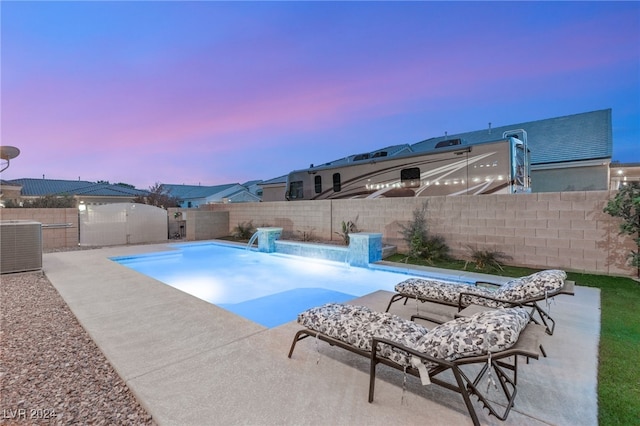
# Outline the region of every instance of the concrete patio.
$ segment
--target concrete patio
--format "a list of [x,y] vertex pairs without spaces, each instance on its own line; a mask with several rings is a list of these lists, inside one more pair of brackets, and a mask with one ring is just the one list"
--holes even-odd
[[[279,327],[268,329],[109,260],[113,256],[122,256],[168,250],[168,245],[158,244],[44,254],[44,273],[147,411],[162,425],[210,425],[249,424],[255,425],[398,424],[460,425],[472,424],[460,395],[434,386],[422,387],[417,379],[409,377],[403,403],[402,373],[380,365],[374,403],[367,403],[369,363],[367,359],[320,342],[317,349],[313,338],[299,342],[291,359],[286,357],[298,325],[293,321]],[[553,336],[545,336],[544,345],[548,357],[520,366],[516,404],[505,423],[491,417],[476,403],[481,423],[488,425],[597,425],[597,364],[600,323],[600,290],[577,286],[575,297],[561,296],[549,308],[558,325]],[[352,301],[379,310],[385,310],[391,293],[379,291]],[[415,304],[402,305],[397,303],[392,311],[408,318],[416,309]]]

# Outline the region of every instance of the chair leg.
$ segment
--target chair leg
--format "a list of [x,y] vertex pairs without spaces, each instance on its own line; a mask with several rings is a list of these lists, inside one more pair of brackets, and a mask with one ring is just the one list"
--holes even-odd
[[369,391],[368,402],[371,403],[373,402],[375,390],[376,368],[378,362],[376,354],[377,350],[377,343],[373,342],[374,347],[372,347],[370,358],[370,378]]
[[[481,426],[475,409],[472,404],[470,397],[469,392],[462,375],[456,366],[452,370],[455,379],[460,393],[471,417],[474,426]],[[476,389],[474,385],[470,383],[472,392]]]
[[310,336],[310,334],[305,330],[299,330],[294,337],[288,356],[288,358],[291,358],[296,344],[299,341]]
[[[403,298],[408,299],[407,297],[400,294],[394,294],[391,298],[385,311],[386,312],[388,312],[392,304],[399,300]],[[405,305],[406,303],[407,299],[406,301],[405,299]]]

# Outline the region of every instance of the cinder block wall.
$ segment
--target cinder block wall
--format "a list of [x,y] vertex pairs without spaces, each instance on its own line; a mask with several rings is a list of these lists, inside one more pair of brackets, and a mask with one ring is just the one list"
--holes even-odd
[[[326,201],[273,202],[257,203],[244,203],[214,204],[202,206],[201,209],[216,211],[229,211],[229,234],[238,224],[251,222],[254,227],[275,226],[283,228],[283,237],[288,238],[295,236],[299,236],[303,233],[312,233],[317,239],[326,240],[332,240],[332,206],[334,202]],[[334,235],[334,239],[339,237]]]
[[[512,256],[512,264],[541,268],[560,268],[569,270],[617,275],[635,276],[635,269],[627,265],[627,254],[636,247],[631,238],[619,235],[619,220],[603,213],[604,206],[615,193],[608,191],[575,192],[447,197],[339,200],[222,204],[208,205],[198,209],[182,209],[187,228],[187,240],[198,240],[215,238],[230,234],[239,223],[251,221],[254,226],[278,226],[283,228],[285,238],[300,237],[303,232],[321,240],[340,240],[341,221],[354,221],[361,231],[382,233],[384,243],[396,245],[401,252],[407,248],[401,234],[401,226],[412,220],[412,212],[426,201],[429,205],[426,216],[430,232],[444,237],[454,256],[464,258],[470,248],[500,251]],[[0,209],[0,219],[5,220],[34,220],[44,224],[57,225],[71,223],[70,227],[43,227],[43,245],[44,249],[78,246],[78,211],[74,209],[21,209]],[[173,208],[169,213],[173,217]]]
[[42,232],[43,244],[43,249],[51,249],[77,246],[79,243],[79,217],[77,208],[4,208],[0,210],[0,220],[29,220],[39,222],[43,224]]
[[512,257],[511,264],[541,268],[559,268],[578,271],[619,275],[635,275],[635,269],[628,266],[626,261],[627,255],[635,246],[631,238],[619,236],[619,221],[603,212],[603,208],[614,193],[607,191],[486,195],[451,197],[403,198],[253,203],[209,205],[203,208],[215,211],[229,211],[229,233],[238,223],[252,221],[255,226],[283,226],[285,233],[293,234],[311,230],[318,239],[338,240],[342,221],[355,221],[360,231],[383,233],[383,242],[396,245],[401,252],[407,248],[401,234],[401,226],[411,221],[413,211],[426,201],[429,205],[426,216],[430,232],[444,237],[454,256],[464,258],[470,251],[469,247],[503,252]]

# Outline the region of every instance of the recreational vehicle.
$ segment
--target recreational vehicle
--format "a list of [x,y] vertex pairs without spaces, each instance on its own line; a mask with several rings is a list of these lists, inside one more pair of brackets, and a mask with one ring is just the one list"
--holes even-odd
[[526,144],[526,132],[521,139],[506,131],[501,140],[468,145],[458,138],[441,141],[429,150],[416,152],[408,145],[401,149],[376,151],[348,157],[338,161],[291,172],[288,176],[285,195],[287,200],[310,200],[360,198],[431,196],[444,195],[483,194],[530,192],[530,157]]

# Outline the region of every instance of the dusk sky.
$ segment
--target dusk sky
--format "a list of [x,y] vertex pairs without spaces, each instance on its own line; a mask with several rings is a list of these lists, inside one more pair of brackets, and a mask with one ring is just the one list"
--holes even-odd
[[1,145],[17,146],[22,152],[2,175],[2,179],[35,178],[120,182],[146,189],[155,183],[216,185],[277,177],[297,169],[396,144],[415,143],[427,138],[505,125],[611,108],[613,121],[613,161],[640,162],[640,2],[114,2],[1,2]]

